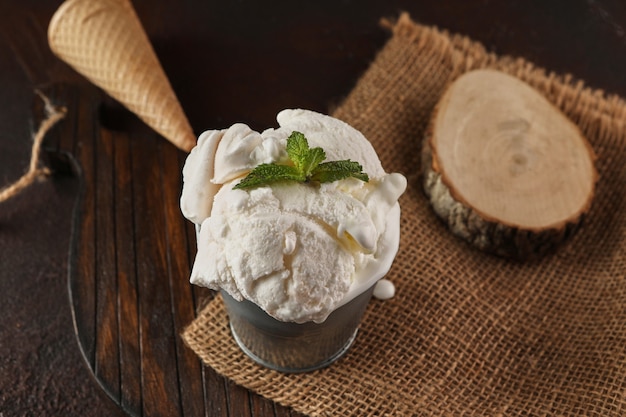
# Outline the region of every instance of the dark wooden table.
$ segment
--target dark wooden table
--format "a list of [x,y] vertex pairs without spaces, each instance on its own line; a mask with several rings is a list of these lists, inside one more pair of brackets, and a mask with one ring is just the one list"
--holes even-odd
[[[202,365],[176,335],[192,319],[195,309],[212,296],[209,292],[191,288],[186,278],[193,255],[193,235],[176,210],[184,154],[156,135],[52,55],[46,43],[47,25],[60,0],[4,0],[0,5],[0,186],[15,180],[27,169],[32,135],[43,115],[41,102],[33,91],[38,89],[69,108],[68,117],[48,136],[47,147],[71,155],[79,165],[63,164],[52,178],[38,183],[0,207],[0,416],[101,416],[132,415],[284,416],[296,414],[233,384]],[[228,2],[135,0],[135,7],[196,133],[244,121],[257,130],[275,125],[275,114],[282,108],[299,107],[327,112],[348,93],[390,34],[378,25],[382,17],[393,18],[407,10],[416,21],[471,36],[496,53],[522,56],[538,65],[585,80],[587,85],[626,97],[626,3],[620,0],[558,0],[325,1]],[[96,331],[110,319],[116,320],[111,333]],[[169,281],[142,281],[144,276],[169,277]],[[120,296],[137,299],[134,305],[120,303]]]

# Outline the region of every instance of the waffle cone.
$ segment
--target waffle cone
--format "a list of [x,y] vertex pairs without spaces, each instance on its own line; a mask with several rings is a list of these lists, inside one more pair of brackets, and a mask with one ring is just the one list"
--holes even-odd
[[182,150],[189,151],[196,143],[192,129],[161,66],[146,34],[129,0],[67,0],[62,4],[53,17],[48,28],[48,36],[50,47],[55,54],[92,82],[120,102],[152,128]]

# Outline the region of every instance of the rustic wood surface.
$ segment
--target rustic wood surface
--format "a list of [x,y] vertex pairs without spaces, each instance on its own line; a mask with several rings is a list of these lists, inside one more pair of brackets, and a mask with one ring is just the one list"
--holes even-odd
[[[0,3],[0,186],[15,180],[27,169],[32,133],[44,116],[42,103],[33,91],[37,88],[68,109],[68,116],[48,135],[49,163],[57,172],[0,207],[0,416],[117,416],[291,416],[297,415],[233,384],[200,363],[179,337],[181,329],[193,319],[196,310],[212,296],[211,292],[190,286],[187,279],[196,248],[193,228],[179,215],[180,172],[185,156],[49,53],[45,29],[60,0],[10,0]],[[626,6],[621,0],[495,1],[442,0],[437,2],[398,0],[290,2],[222,2],[134,0],[135,7],[196,133],[244,121],[257,130],[275,125],[275,114],[282,108],[299,107],[328,112],[348,93],[390,34],[379,26],[381,17],[395,18],[400,11],[409,11],[414,20],[469,35],[495,52],[522,56],[539,65],[586,80],[589,85],[626,97]]]
[[[490,70],[468,72],[452,83],[438,103],[422,147],[422,168],[424,189],[435,211],[448,225],[453,233],[469,242],[478,249],[520,259],[540,256],[553,249],[573,234],[591,206],[597,174],[594,165],[595,155],[591,146],[582,135],[579,128],[536,90],[514,77]],[[472,111],[468,109],[467,103],[472,103]]]

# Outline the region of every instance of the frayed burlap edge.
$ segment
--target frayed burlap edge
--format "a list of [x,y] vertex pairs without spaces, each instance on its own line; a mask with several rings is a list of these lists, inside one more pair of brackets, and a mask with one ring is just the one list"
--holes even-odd
[[[392,25],[392,36],[335,115],[361,130],[376,148],[387,171],[404,172],[410,184],[402,200],[402,232],[400,250],[388,278],[395,282],[398,294],[387,302],[373,301],[367,311],[357,339],[349,353],[329,368],[306,374],[286,375],[258,367],[241,353],[230,336],[226,314],[220,297],[209,304],[183,334],[185,341],[207,365],[236,382],[272,400],[310,416],[505,415],[564,415],[617,416],[626,414],[626,216],[624,212],[626,175],[626,104],[621,98],[588,88],[570,76],[547,72],[522,59],[496,56],[468,38],[413,23],[406,14]],[[492,67],[516,76],[538,89],[579,126],[595,150],[600,178],[595,199],[587,221],[578,234],[554,254],[532,263],[514,263],[475,251],[450,234],[435,217],[420,189],[420,144],[431,112],[448,83],[467,70]]]

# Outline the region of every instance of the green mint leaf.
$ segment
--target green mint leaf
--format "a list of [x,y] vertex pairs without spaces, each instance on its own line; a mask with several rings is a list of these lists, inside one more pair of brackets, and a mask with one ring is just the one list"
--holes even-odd
[[294,131],[287,139],[286,148],[287,154],[293,165],[262,164],[253,169],[244,179],[234,186],[234,189],[246,189],[263,186],[282,181],[309,182],[315,182],[322,183],[335,181],[350,177],[356,178],[365,182],[369,181],[368,175],[362,171],[362,167],[359,163],[348,160],[325,162],[326,154],[321,147],[309,148],[308,142],[304,134]]
[[304,166],[302,168],[303,173],[307,178],[311,176],[313,171],[317,168],[320,163],[326,159],[326,155],[322,148],[318,147],[309,150]]
[[294,163],[295,167],[302,171],[306,161],[309,151],[309,147],[308,142],[305,136],[299,132],[295,131],[287,138],[286,151],[288,156],[290,160]]
[[325,160],[326,155],[322,148],[318,147],[314,148],[310,148],[306,137],[300,132],[294,131],[287,139],[286,151],[290,159],[305,177],[309,177],[318,164]]
[[304,182],[306,179],[299,171],[296,167],[286,165],[268,164],[261,164],[252,170],[246,177],[233,187],[235,189],[247,189],[282,181],[291,181]]
[[368,175],[362,171],[363,169],[362,165],[357,162],[346,160],[342,160],[340,161],[335,161],[320,163],[313,172],[310,178],[311,181],[316,181],[322,183],[335,181],[351,177],[359,179],[365,182],[369,181]]

